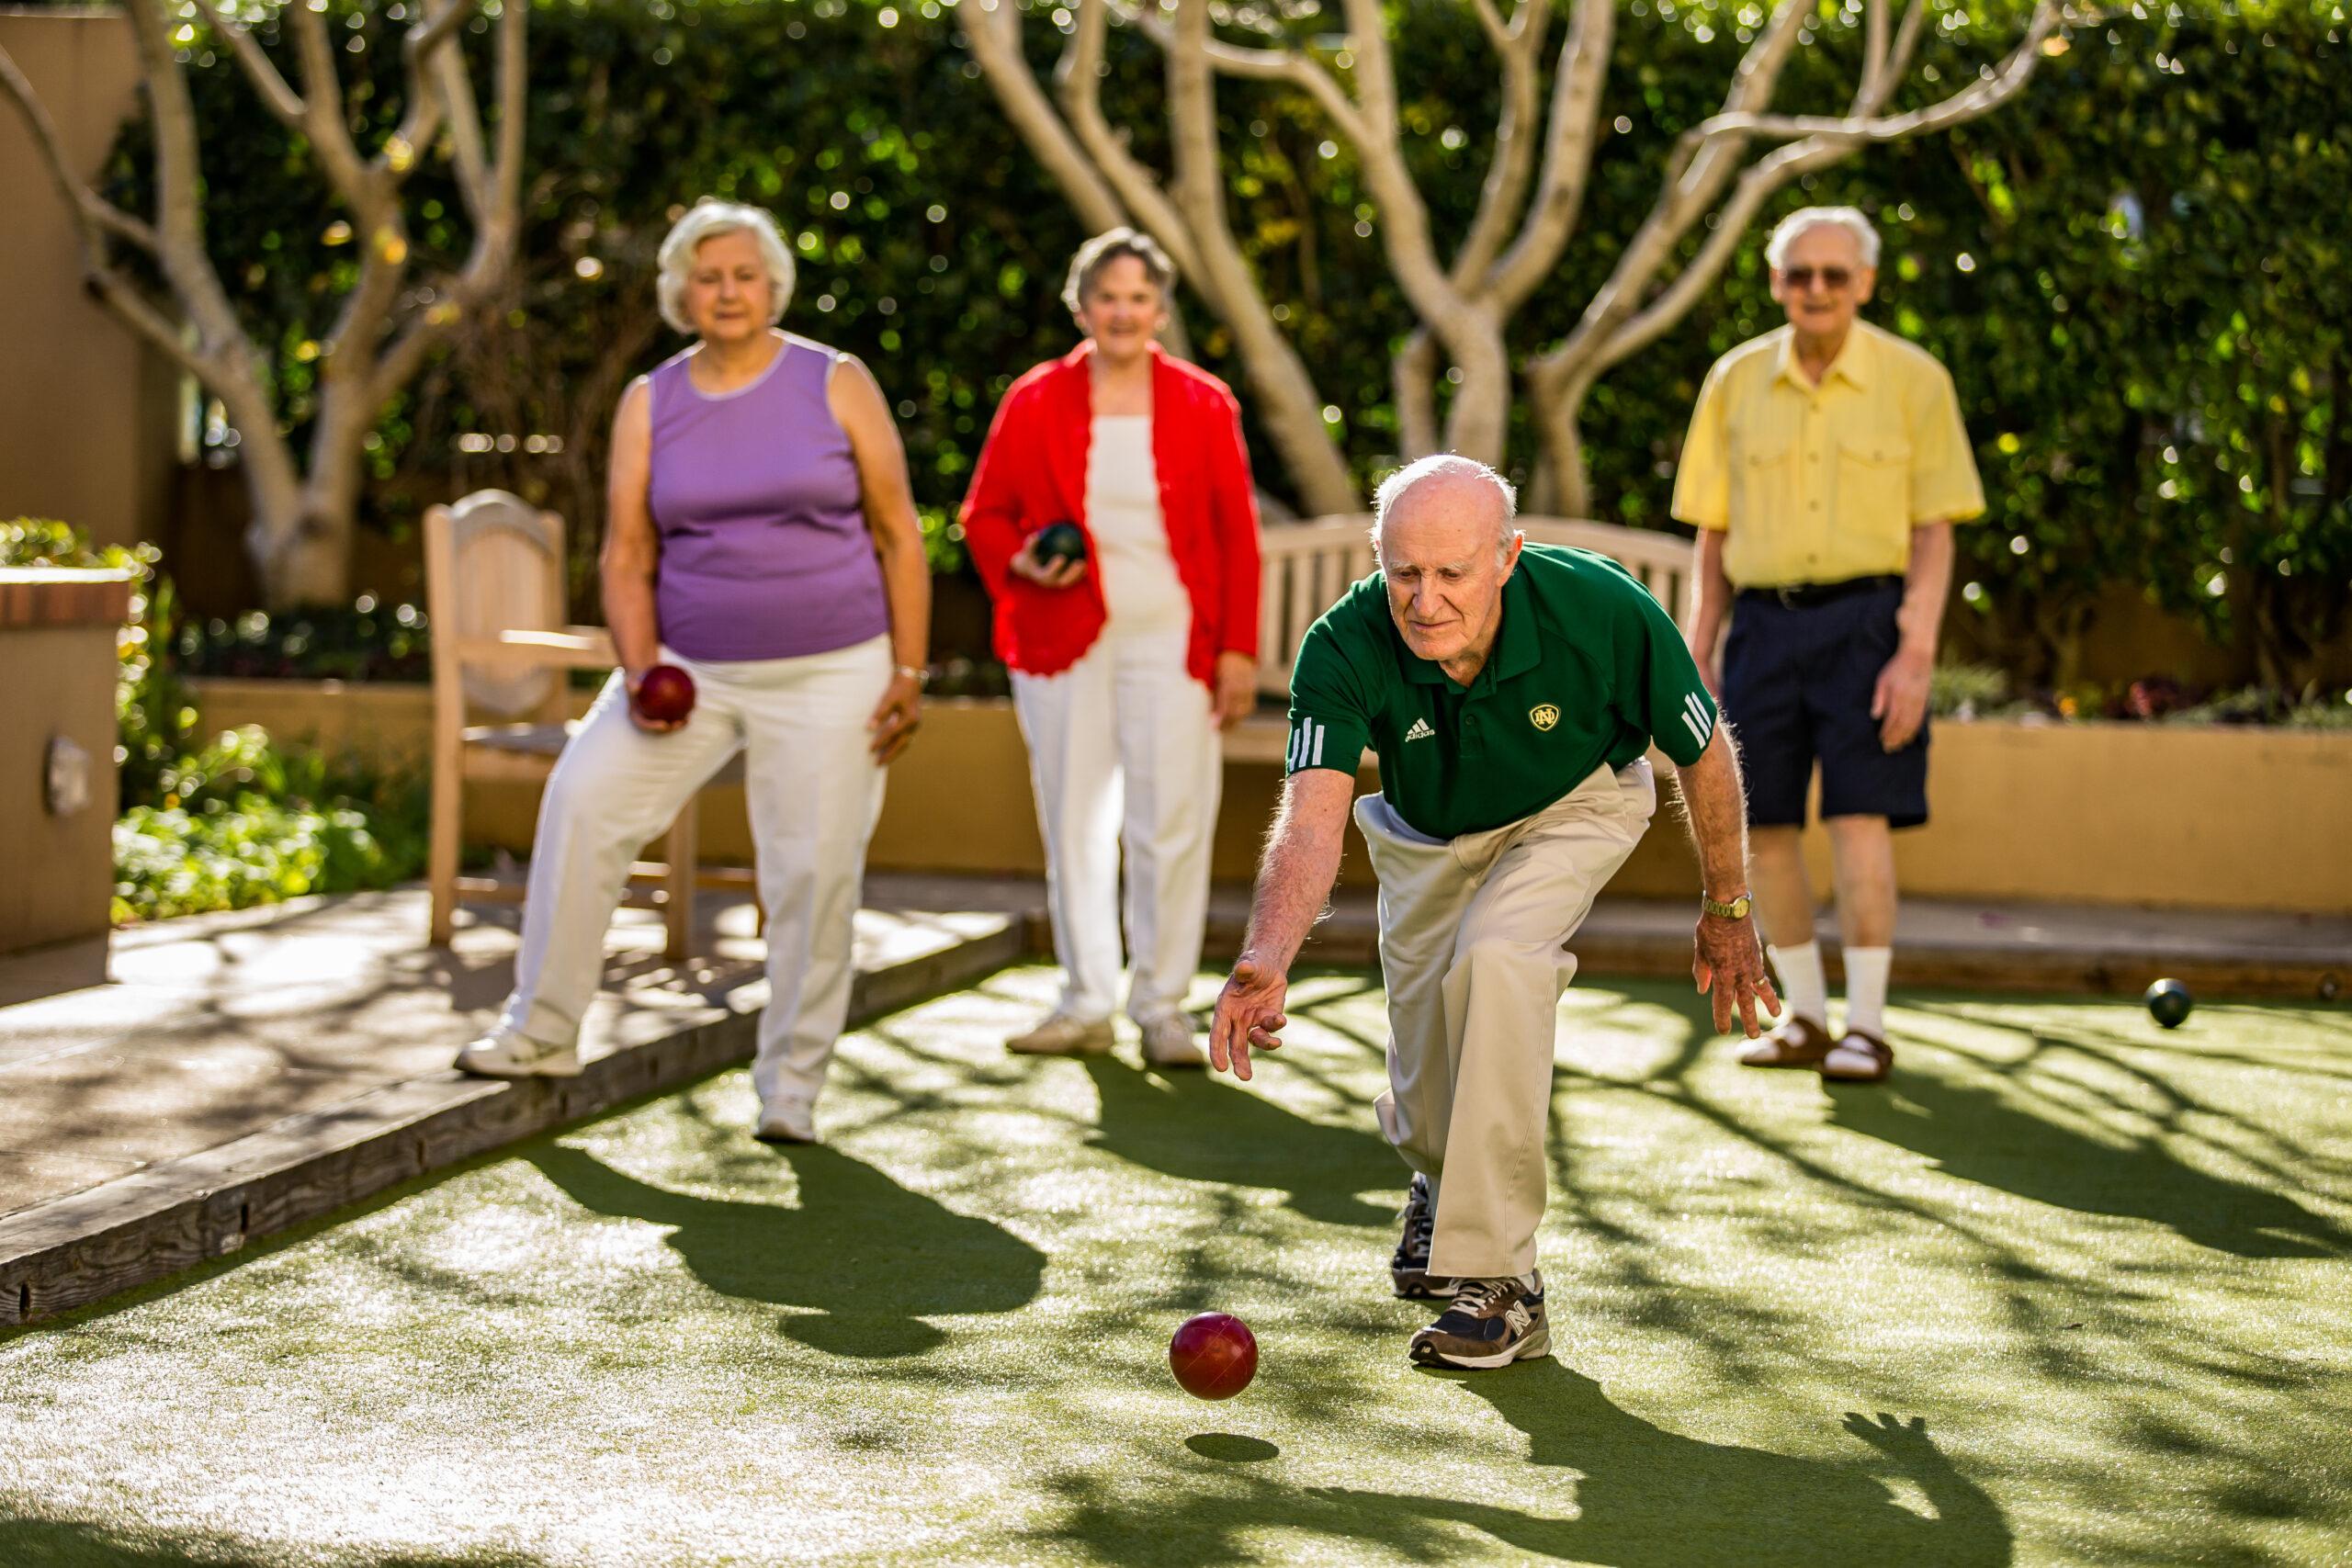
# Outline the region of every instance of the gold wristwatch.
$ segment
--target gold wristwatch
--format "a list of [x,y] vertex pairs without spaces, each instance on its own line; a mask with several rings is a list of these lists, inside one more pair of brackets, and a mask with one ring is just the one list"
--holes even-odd
[[1727,902],[1719,902],[1702,893],[1701,903],[1703,914],[1725,919],[1744,919],[1749,915],[1752,898],[1745,892]]

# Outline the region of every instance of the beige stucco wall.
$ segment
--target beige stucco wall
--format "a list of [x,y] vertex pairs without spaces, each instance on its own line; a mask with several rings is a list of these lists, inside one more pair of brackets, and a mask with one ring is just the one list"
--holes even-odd
[[[114,693],[117,666],[115,626],[74,616],[84,624],[24,624],[51,618],[28,604],[22,572],[0,592],[14,604],[0,604],[0,672],[6,672],[6,696],[0,703],[0,953],[96,935],[108,929],[112,882],[111,829],[118,796]],[[69,815],[53,815],[48,807],[45,783],[50,742],[59,736],[72,740],[86,755],[87,804]],[[33,615],[8,613],[30,607]]]
[[[2352,914],[2352,734],[2093,724],[2062,726],[1979,723],[1939,726],[1932,752],[1933,823],[1897,838],[1902,886],[1917,896]],[[1043,874],[1024,752],[1009,704],[949,700],[930,704],[921,743],[894,772],[871,857],[876,868]],[[277,682],[202,682],[198,690],[208,725],[261,722],[284,738],[316,734],[379,758],[422,759],[429,725],[429,694],[421,687],[336,688]],[[1228,767],[1214,863],[1218,879],[1248,879],[1281,784],[1278,767],[1241,763]],[[1617,893],[1678,897],[1696,890],[1695,863],[1671,812],[1666,812],[1611,887]],[[469,838],[527,853],[537,791],[509,787],[469,791]],[[714,860],[746,860],[751,848],[739,790],[713,790],[704,799],[705,846]],[[1342,880],[1361,885],[1370,874],[1353,829]],[[1826,844],[1816,829],[1807,840],[1820,887],[1828,888]]]
[[[19,115],[0,111],[0,516],[54,516],[83,526],[101,544],[157,537],[163,523],[175,455],[172,434],[177,383],[172,370],[85,293],[78,240],[71,219]],[[76,173],[96,176],[124,119],[136,110],[138,75],[130,29],[119,16],[0,9],[0,42],[23,70],[55,118]]]

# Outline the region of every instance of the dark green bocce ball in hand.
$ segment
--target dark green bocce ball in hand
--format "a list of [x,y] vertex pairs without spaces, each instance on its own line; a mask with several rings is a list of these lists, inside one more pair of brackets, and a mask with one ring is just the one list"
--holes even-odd
[[1050,569],[1069,560],[1083,561],[1086,558],[1086,538],[1081,529],[1073,523],[1062,522],[1050,525],[1037,533],[1032,542],[1034,558],[1042,565]]
[[2153,983],[2144,993],[2143,1001],[2151,1016],[2164,1028],[2169,1030],[2178,1027],[2189,1015],[2193,1003],[2191,994],[2184,984],[2175,979],[2164,978]]

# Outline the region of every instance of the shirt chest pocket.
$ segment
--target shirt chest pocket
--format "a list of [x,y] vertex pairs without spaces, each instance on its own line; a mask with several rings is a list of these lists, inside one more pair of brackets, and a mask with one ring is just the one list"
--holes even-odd
[[1864,431],[1842,436],[1838,445],[1836,508],[1840,522],[1847,526],[1870,528],[1907,527],[1910,520],[1909,494],[1912,450],[1907,439]]
[[1735,431],[1730,446],[1735,523],[1770,525],[1784,523],[1796,502],[1796,433],[1772,421],[1758,421],[1759,428]]

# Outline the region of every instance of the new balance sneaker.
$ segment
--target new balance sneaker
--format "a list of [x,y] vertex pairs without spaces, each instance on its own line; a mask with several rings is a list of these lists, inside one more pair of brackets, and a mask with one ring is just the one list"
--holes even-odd
[[1540,1272],[1526,1276],[1460,1280],[1452,1306],[1429,1326],[1417,1332],[1410,1340],[1409,1356],[1417,1364],[1471,1370],[1491,1370],[1549,1353],[1549,1338]]
[[1007,1039],[1006,1049],[1012,1054],[1036,1055],[1099,1055],[1110,1053],[1116,1038],[1112,1019],[1084,1020],[1057,1012],[1025,1033]]
[[813,1122],[812,1110],[809,1106],[789,1102],[779,1102],[763,1109],[754,1132],[755,1138],[764,1143],[792,1145],[812,1144],[818,1141]]
[[461,1071],[475,1076],[503,1078],[578,1076],[582,1069],[575,1045],[548,1043],[502,1027],[461,1048],[453,1064]]
[[1412,1178],[1401,1217],[1401,1238],[1391,1259],[1394,1293],[1400,1299],[1445,1299],[1451,1296],[1457,1281],[1443,1279],[1432,1280],[1428,1272],[1433,1233],[1434,1213],[1427,1177],[1417,1172]]
[[1143,1056],[1148,1064],[1158,1067],[1199,1068],[1206,1065],[1205,1055],[1195,1032],[1192,1019],[1182,1011],[1167,1013],[1140,1023]]

